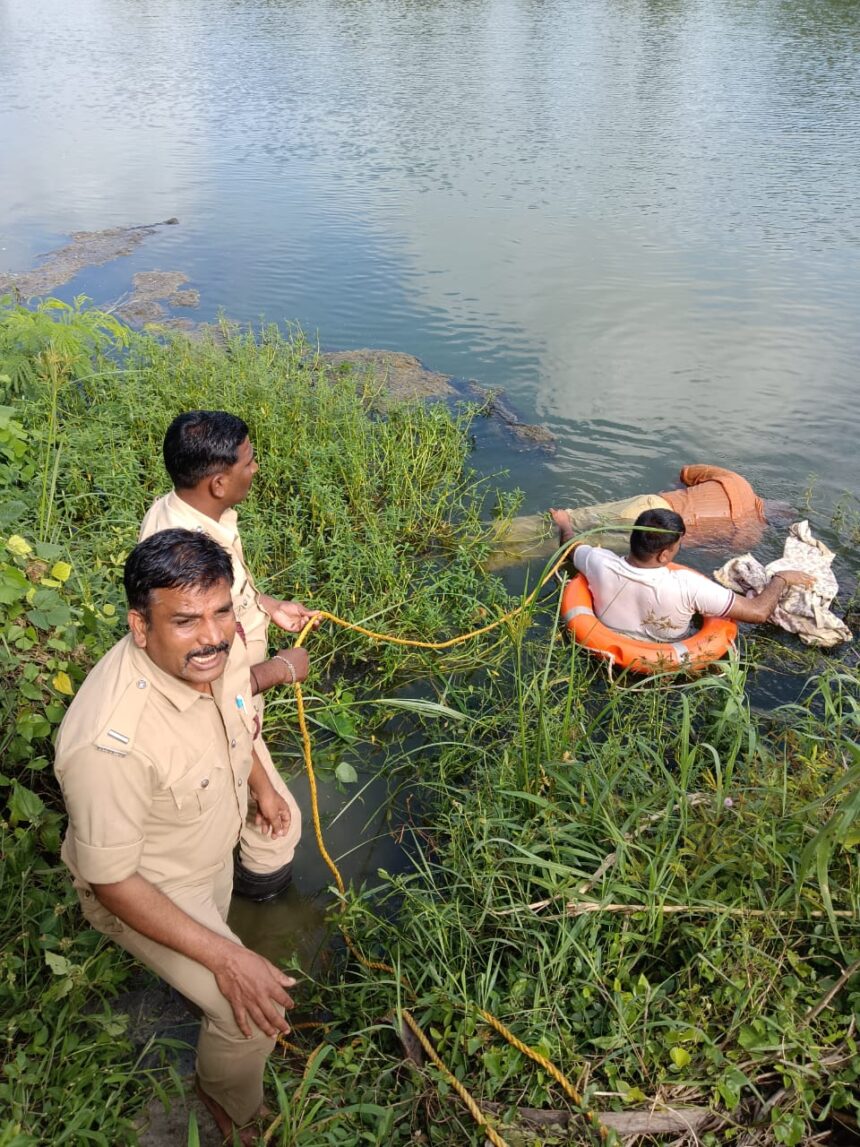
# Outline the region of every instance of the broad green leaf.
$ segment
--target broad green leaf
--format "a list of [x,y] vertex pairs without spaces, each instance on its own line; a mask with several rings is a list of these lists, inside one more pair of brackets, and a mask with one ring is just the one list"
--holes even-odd
[[676,1045],[670,1049],[670,1058],[676,1070],[682,1070],[689,1065],[691,1058],[688,1052],[682,1047]]
[[69,675],[65,671],[60,671],[52,678],[52,684],[56,691],[67,696],[72,696],[75,692]]
[[30,588],[30,583],[24,574],[15,567],[7,565],[0,570],[0,604],[10,604],[25,597]]
[[351,784],[356,782],[358,778],[357,770],[347,761],[340,761],[335,770],[335,775],[340,782],[346,784]]
[[743,1088],[749,1085],[749,1081],[745,1074],[735,1067],[729,1067],[717,1082],[717,1089],[722,1100],[729,1109],[736,1107],[740,1102]]
[[641,1102],[639,1103],[647,1102],[647,1096],[638,1086],[628,1086],[619,1082],[619,1090],[621,1090],[623,1099],[625,1103]]
[[43,542],[37,542],[35,545],[35,552],[37,557],[45,561],[53,562],[60,558],[64,552],[61,546],[53,543]]
[[334,705],[314,712],[313,719],[324,728],[328,729],[344,740],[356,740],[357,736],[353,719],[346,709]]
[[13,825],[23,822],[31,823],[36,822],[41,818],[45,810],[44,804],[38,795],[17,782],[13,782],[13,788],[9,803],[9,812],[10,820]]
[[[45,630],[68,624],[71,620],[71,610],[58,596],[52,604],[39,604],[27,613],[28,620],[39,629]],[[52,591],[42,589],[43,593]]]
[[57,953],[50,951],[44,952],[46,964],[54,974],[64,976],[69,974],[73,966],[69,960]]
[[32,547],[24,538],[17,534],[13,534],[6,540],[6,548],[12,553],[17,556],[24,557],[32,552]]

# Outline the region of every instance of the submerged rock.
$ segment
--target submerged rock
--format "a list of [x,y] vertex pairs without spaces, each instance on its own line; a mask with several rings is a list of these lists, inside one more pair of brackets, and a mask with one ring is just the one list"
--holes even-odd
[[0,294],[14,290],[24,299],[48,294],[57,287],[69,281],[85,267],[103,265],[119,257],[131,254],[146,237],[155,234],[158,226],[178,224],[178,219],[171,218],[160,223],[133,227],[117,227],[91,232],[84,231],[72,233],[70,243],[47,254],[39,268],[20,273],[0,274]]
[[[133,278],[133,292],[113,310],[118,317],[131,324],[141,324],[161,321],[167,313],[163,301],[172,306],[196,307],[199,303],[199,292],[194,289],[180,289],[189,280],[183,272],[148,271],[135,274]],[[194,325],[187,320],[181,320],[170,324],[181,327]]]
[[456,394],[449,376],[427,370],[416,357],[402,352],[363,348],[354,350],[321,353],[318,358],[333,371],[373,380],[382,386],[385,392],[398,399],[417,399],[452,396]]

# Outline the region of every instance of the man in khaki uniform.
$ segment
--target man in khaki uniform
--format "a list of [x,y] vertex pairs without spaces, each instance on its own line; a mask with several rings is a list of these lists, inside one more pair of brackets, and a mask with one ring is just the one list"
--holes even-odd
[[[295,683],[295,650],[283,650],[267,661],[267,634],[270,619],[287,632],[299,632],[315,614],[299,603],[281,601],[259,592],[244,557],[235,508],[246,497],[258,468],[245,421],[229,413],[214,411],[197,411],[180,414],[168,427],[163,446],[164,462],[175,489],[157,500],[145,515],[140,530],[141,540],[162,529],[183,528],[205,532],[231,553],[233,568],[233,604],[246,641],[255,687],[253,706],[261,727],[264,707],[262,692],[273,685]],[[301,833],[301,815],[297,805],[278,772],[261,736],[254,746],[271,783],[290,807],[291,824],[284,838],[262,838],[253,829],[254,806],[249,816],[249,830],[242,833],[234,877],[234,891],[256,899],[265,899],[280,892],[290,882],[293,858]]]
[[[237,635],[231,597],[231,557],[205,534],[173,529],[155,535],[132,550],[124,568],[130,631],[93,668],[67,711],[57,739],[55,767],[70,819],[61,855],[72,873],[86,919],[155,971],[203,1010],[197,1068],[199,1092],[226,1135],[261,1113],[263,1068],[278,1031],[289,1031],[283,1011],[293,1005],[286,991],[296,982],[242,944],[225,923],[232,890],[232,853],[246,820],[249,794],[257,805],[255,831],[281,840],[290,822],[290,809],[272,786],[255,753],[250,671],[245,647]],[[297,659],[297,677],[306,675],[307,663]]]

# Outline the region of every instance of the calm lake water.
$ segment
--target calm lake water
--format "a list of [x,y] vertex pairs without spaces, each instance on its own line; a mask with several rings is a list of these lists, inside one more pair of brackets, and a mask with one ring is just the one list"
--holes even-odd
[[858,490],[860,338],[860,5],[846,0],[79,0],[0,0],[0,269],[22,270],[73,231],[180,218],[124,260],[82,274],[57,293],[67,298],[82,291],[105,303],[125,293],[138,269],[182,270],[201,293],[200,319],[218,314],[298,323],[327,348],[382,347],[416,353],[430,368],[504,389],[525,420],[544,422],[559,438],[555,457],[520,450],[499,433],[480,438],[476,462],[485,471],[505,467],[526,495],[525,510],[614,498],[667,487],[683,462],[708,461],[738,468],[767,496],[799,504],[815,475],[816,527],[834,545],[827,512],[845,490]]
[[20,269],[72,231],[179,217],[182,225],[148,241],[133,257],[78,277],[61,294],[84,290],[101,301],[119,296],[138,269],[182,269],[202,294],[201,319],[218,313],[298,322],[328,348],[383,347],[413,352],[434,369],[506,389],[525,418],[546,423],[560,438],[556,458],[503,456],[531,508],[596,500],[666,487],[684,461],[716,461],[741,470],[769,496],[796,500],[813,474],[826,503],[858,485],[858,377],[860,373],[860,4],[841,0],[223,0],[0,0],[0,268]]

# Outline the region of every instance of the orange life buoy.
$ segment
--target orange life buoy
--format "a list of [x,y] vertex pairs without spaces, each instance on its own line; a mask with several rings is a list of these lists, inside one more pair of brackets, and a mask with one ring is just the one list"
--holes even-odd
[[[737,624],[729,618],[705,617],[702,627],[692,636],[673,642],[654,642],[633,638],[608,627],[595,616],[592,596],[584,575],[578,572],[564,587],[561,600],[561,619],[578,643],[611,662],[617,668],[643,674],[682,669],[689,671],[700,670],[725,654],[737,635]],[[672,562],[669,568],[678,569],[689,568]]]

